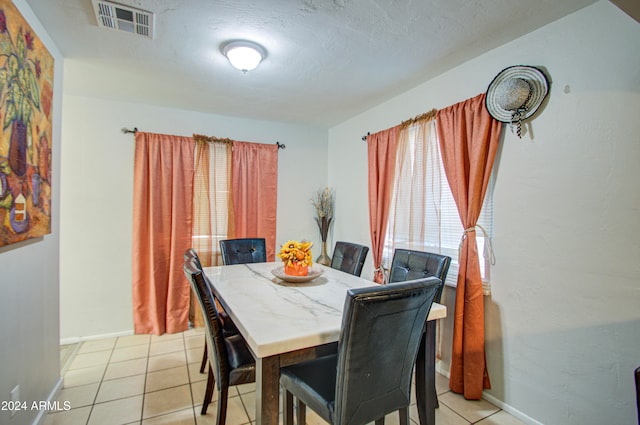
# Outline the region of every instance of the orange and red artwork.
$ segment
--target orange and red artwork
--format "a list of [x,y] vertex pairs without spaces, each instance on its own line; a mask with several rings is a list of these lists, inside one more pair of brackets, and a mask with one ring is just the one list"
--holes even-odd
[[54,61],[52,56],[10,0],[0,0],[0,246],[43,236],[51,232],[51,152],[52,128],[51,113],[53,94],[53,81]]

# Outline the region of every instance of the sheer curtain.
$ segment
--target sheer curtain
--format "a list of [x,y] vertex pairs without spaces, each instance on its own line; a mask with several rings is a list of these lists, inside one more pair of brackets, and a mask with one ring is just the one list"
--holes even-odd
[[394,250],[399,248],[442,253],[442,241],[443,237],[441,204],[444,192],[448,189],[443,173],[433,117],[431,116],[408,125],[404,126],[399,133],[393,186],[383,260],[383,264],[390,265]]
[[133,258],[132,290],[133,294],[134,331],[138,334],[152,334],[175,333],[187,330],[189,313],[190,287],[184,277],[182,255],[191,245],[192,224],[191,220],[194,161],[194,143],[192,138],[137,132],[134,161]]
[[485,93],[441,110],[437,114],[437,129],[446,175],[458,208],[464,231],[460,250],[459,267],[456,295],[450,378],[450,387],[454,392],[461,393],[468,399],[481,399],[483,388],[490,388],[490,381],[486,366],[484,338],[484,301],[482,280],[476,240],[476,225],[489,183],[502,128],[502,124],[492,118],[484,108]]
[[[231,194],[231,142],[200,135],[193,136],[196,143],[195,156],[195,170],[193,190],[193,211],[192,246],[197,252],[204,267],[222,265],[219,241],[233,236],[233,232],[229,233],[229,227],[232,227],[233,217]],[[190,319],[194,326],[198,327],[204,325],[202,314],[192,294],[191,298]]]
[[219,246],[219,241],[233,236],[233,217],[231,187],[231,162],[232,146],[230,142],[198,135],[193,135],[196,142],[194,187],[193,192],[193,227],[192,246],[198,254],[204,266],[216,266],[222,264]]
[[234,227],[235,237],[239,238],[254,237],[264,237],[266,241],[267,255],[267,261],[275,261],[276,230],[278,149],[277,145],[241,142],[234,141],[232,159],[232,179],[233,207],[235,223]]

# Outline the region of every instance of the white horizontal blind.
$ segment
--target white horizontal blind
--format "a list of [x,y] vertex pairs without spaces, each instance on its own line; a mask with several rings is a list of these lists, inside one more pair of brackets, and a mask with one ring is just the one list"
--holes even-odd
[[[453,258],[446,281],[448,285],[455,286],[457,281],[458,267],[458,249],[464,231],[455,202],[445,174],[435,127],[435,120],[413,124],[400,132],[391,205],[383,255],[383,264],[386,269],[390,266],[394,250],[400,248],[439,253]],[[486,231],[490,237],[492,233],[493,193],[493,178],[489,186],[478,222]],[[482,280],[488,283],[489,273],[489,260],[484,258],[484,239],[482,231],[476,233]]]

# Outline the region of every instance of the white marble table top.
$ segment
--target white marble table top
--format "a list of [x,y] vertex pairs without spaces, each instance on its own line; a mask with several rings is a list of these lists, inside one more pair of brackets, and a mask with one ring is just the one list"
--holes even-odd
[[[205,273],[213,285],[215,293],[257,357],[262,358],[291,351],[337,341],[340,333],[342,315],[347,289],[374,286],[376,283],[322,265],[314,264],[312,268],[324,268],[324,274],[310,282],[296,284],[284,282],[273,275],[270,271],[282,266],[282,262],[274,262],[212,267],[204,268]],[[427,320],[432,320],[446,317],[446,306],[434,303]]]

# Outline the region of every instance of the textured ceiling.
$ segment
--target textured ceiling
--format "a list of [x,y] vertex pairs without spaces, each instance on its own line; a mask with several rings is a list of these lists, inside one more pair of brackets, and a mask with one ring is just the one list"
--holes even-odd
[[[119,0],[121,4],[150,11],[155,14],[156,35],[153,40],[98,27],[91,0],[26,0],[65,57],[65,92],[247,118],[327,126],[338,123],[476,56],[595,2],[591,0],[367,0]],[[268,51],[268,58],[255,70],[246,74],[234,69],[220,53],[220,44],[231,39],[248,39],[263,45]]]

